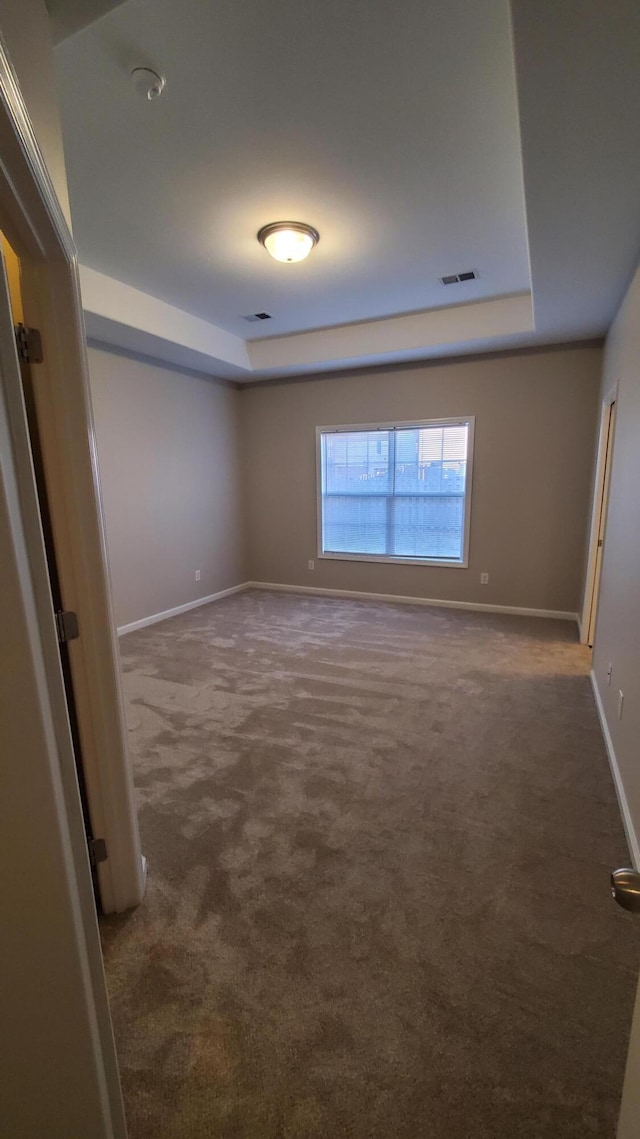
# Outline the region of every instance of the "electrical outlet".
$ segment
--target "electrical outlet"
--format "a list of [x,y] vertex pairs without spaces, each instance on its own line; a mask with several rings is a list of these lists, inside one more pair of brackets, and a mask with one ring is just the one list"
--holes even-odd
[[484,585],[488,584],[489,582],[489,576],[488,572],[482,572],[480,575],[480,583]]
[[623,690],[619,690],[618,695],[618,719],[621,720],[623,713],[624,695],[622,691]]
[[308,562],[308,570],[310,571],[314,571],[315,569],[315,562],[313,559],[309,559]]
[[195,580],[200,582],[201,578],[201,571],[196,569],[195,574]]
[[611,662],[610,662],[608,666],[607,673],[607,682],[608,686],[611,686],[613,666]]

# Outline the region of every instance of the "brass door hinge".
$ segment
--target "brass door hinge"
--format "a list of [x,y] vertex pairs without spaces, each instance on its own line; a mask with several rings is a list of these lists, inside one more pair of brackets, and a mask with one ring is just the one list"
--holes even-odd
[[66,643],[79,637],[79,628],[78,619],[76,613],[72,611],[59,611],[55,613],[55,620],[58,639],[59,643]]
[[22,323],[18,323],[15,327],[15,336],[18,355],[20,361],[26,363],[34,364],[43,362],[43,354],[41,334],[38,329],[25,327]]
[[100,863],[106,861],[108,856],[106,843],[104,839],[100,839],[90,838],[88,842],[89,857],[92,866],[96,866]]

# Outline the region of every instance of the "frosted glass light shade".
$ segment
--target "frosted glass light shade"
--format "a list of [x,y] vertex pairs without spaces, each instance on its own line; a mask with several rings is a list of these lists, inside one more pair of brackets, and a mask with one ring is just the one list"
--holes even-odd
[[304,223],[292,222],[279,222],[269,224],[261,229],[257,235],[260,242],[274,259],[281,262],[289,263],[298,262],[305,259],[319,240],[319,235],[317,231]]

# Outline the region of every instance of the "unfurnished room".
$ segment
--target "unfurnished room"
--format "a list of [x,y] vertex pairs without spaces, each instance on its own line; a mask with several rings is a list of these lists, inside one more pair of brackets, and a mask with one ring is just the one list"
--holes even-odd
[[352,0],[0,0],[0,582],[7,622],[1,656],[3,969],[1,1134],[11,1139],[636,1139],[640,1133],[640,766],[640,541],[637,486],[640,475],[640,8],[634,0]]

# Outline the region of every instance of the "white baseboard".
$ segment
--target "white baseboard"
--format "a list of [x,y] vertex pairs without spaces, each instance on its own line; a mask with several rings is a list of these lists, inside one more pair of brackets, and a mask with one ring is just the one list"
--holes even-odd
[[250,587],[250,583],[243,583],[210,595],[200,598],[162,612],[154,614],[117,628],[118,637],[126,634],[165,620],[222,598],[245,590]]
[[490,612],[575,621],[579,623],[578,613],[499,605],[398,595],[266,582],[249,581],[161,612],[146,617],[118,628],[117,633],[122,636],[230,595],[250,589],[257,589],[360,600],[380,601],[394,603],[441,607],[486,612]]
[[578,613],[569,612],[458,601],[336,589],[298,585],[280,584],[265,582],[248,582],[245,587],[249,588],[343,598],[355,600],[370,600],[396,603],[479,611],[567,620],[578,622]]
[[591,670],[590,677],[601,728],[607,752],[613,780],[618,800],[620,811],[633,865],[636,869],[640,870],[640,842],[636,833],[623,782],[607,721],[599,688],[595,673]]

